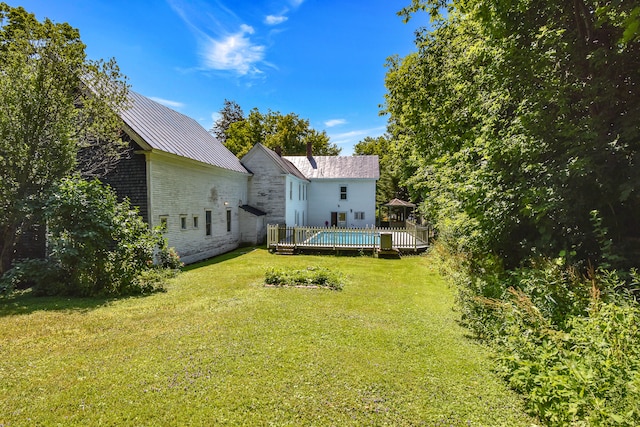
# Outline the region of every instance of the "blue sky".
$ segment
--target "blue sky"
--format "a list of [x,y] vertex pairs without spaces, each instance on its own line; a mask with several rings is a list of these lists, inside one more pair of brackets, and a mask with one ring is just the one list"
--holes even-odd
[[375,137],[384,133],[387,118],[379,116],[379,105],[384,102],[385,58],[395,54],[403,56],[414,50],[414,31],[428,22],[427,16],[417,16],[405,25],[395,12],[410,4],[410,0],[133,0],[23,0],[18,3],[8,1],[13,6],[21,6],[41,20],[47,17],[56,22],[66,22],[79,29],[90,59],[106,59],[114,57],[134,90],[198,120],[206,129],[210,128],[225,98],[237,102],[247,115],[254,106],[264,113],[269,109],[285,114],[292,112],[309,121],[312,128],[326,131],[332,141],[342,148],[342,154],[351,155],[353,145],[367,136]]

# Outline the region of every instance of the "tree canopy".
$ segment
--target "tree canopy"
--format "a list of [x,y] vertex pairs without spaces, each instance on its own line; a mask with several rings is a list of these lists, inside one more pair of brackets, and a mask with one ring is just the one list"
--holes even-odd
[[407,200],[409,196],[406,186],[401,184],[402,177],[400,169],[395,161],[394,151],[395,147],[387,134],[379,137],[366,137],[354,146],[354,155],[376,155],[379,157],[380,177],[376,186],[376,205],[382,205],[395,198]]
[[0,220],[0,275],[8,268],[15,246],[23,230],[29,227],[41,208],[47,192],[57,182],[73,170],[79,170],[88,176],[97,176],[110,169],[126,149],[119,135],[121,123],[117,113],[127,106],[127,87],[115,61],[88,61],[79,31],[66,24],[54,23],[46,18],[42,23],[21,7],[14,8],[0,2],[0,208],[3,214]]
[[329,138],[325,131],[320,132],[311,128],[308,120],[300,118],[297,114],[291,113],[285,115],[269,110],[265,113],[261,113],[258,109],[254,107],[246,118],[232,122],[226,130],[224,144],[232,152],[241,159],[256,143],[260,143],[271,149],[280,149],[283,155],[305,155],[308,141],[312,144],[314,155],[338,155],[341,150],[336,144],[331,143]]
[[516,265],[531,255],[554,256],[571,254],[576,261],[632,260],[640,248],[640,231],[636,213],[640,211],[640,170],[637,157],[640,146],[640,48],[638,22],[639,9],[630,2],[601,2],[582,0],[565,3],[548,0],[532,2],[414,0],[403,12],[407,18],[421,9],[430,12],[435,19],[432,32],[422,31],[417,38],[418,51],[403,58],[389,58],[385,110],[389,115],[389,130],[397,146],[396,157],[410,192],[425,199],[421,209],[446,233],[450,232],[464,251],[497,254],[509,265]]
[[227,138],[227,131],[233,123],[244,120],[244,112],[239,104],[231,100],[225,99],[223,108],[219,112],[219,117],[214,124],[210,131],[220,142],[225,143]]

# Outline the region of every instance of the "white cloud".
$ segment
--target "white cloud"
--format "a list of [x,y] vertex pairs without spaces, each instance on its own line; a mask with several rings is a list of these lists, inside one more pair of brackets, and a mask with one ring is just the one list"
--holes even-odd
[[265,55],[265,47],[254,43],[246,36],[254,33],[254,29],[250,26],[242,24],[239,32],[216,39],[208,38],[208,44],[205,48],[203,54],[206,67],[210,69],[235,71],[241,75],[245,75],[251,72],[252,74],[260,71],[255,65],[263,60]]
[[281,15],[278,16],[274,15],[268,15],[267,17],[266,15],[264,22],[268,25],[277,25],[282,23],[288,20],[288,17]]
[[374,128],[353,130],[348,132],[333,134],[329,134],[330,139],[332,143],[339,145],[355,145],[367,136],[372,137],[376,137],[382,135],[386,131],[386,126],[382,126]]
[[185,104],[181,102],[168,100],[162,98],[156,97],[150,97],[150,99],[163,105],[172,108],[181,108],[185,106]]
[[344,119],[332,119],[325,122],[324,123],[326,127],[332,127],[340,125],[347,123],[348,122]]
[[298,7],[305,1],[303,0],[290,0],[290,4],[294,7]]

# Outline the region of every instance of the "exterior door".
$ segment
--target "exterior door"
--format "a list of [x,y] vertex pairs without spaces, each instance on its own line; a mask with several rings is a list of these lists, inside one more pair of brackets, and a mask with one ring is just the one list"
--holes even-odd
[[331,227],[334,227],[338,225],[338,212],[331,212]]
[[338,216],[337,223],[338,227],[346,227],[347,225],[347,213],[345,212],[338,212]]

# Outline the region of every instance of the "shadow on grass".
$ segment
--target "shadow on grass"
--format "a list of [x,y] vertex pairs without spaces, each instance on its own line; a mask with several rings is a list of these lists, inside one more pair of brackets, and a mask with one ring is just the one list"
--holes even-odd
[[34,296],[29,289],[25,291],[18,291],[11,295],[0,298],[0,317],[30,314],[37,311],[63,311],[86,312],[109,304],[117,298],[111,297],[82,298],[78,297],[44,296]]
[[[0,317],[30,314],[37,311],[62,311],[85,312],[107,305],[116,300],[126,298],[141,298],[149,295],[138,295],[118,297],[100,297],[90,298],[86,297],[40,296],[33,295],[30,289],[23,291],[18,291],[10,295],[4,297],[0,297]],[[259,247],[242,247],[221,255],[193,264],[183,267],[181,271],[188,271],[224,262],[241,256],[251,252]]]
[[264,245],[263,247],[242,247],[231,251],[224,254],[220,255],[192,264],[186,266],[182,268],[184,272],[220,263],[242,256],[260,248],[265,249]]

